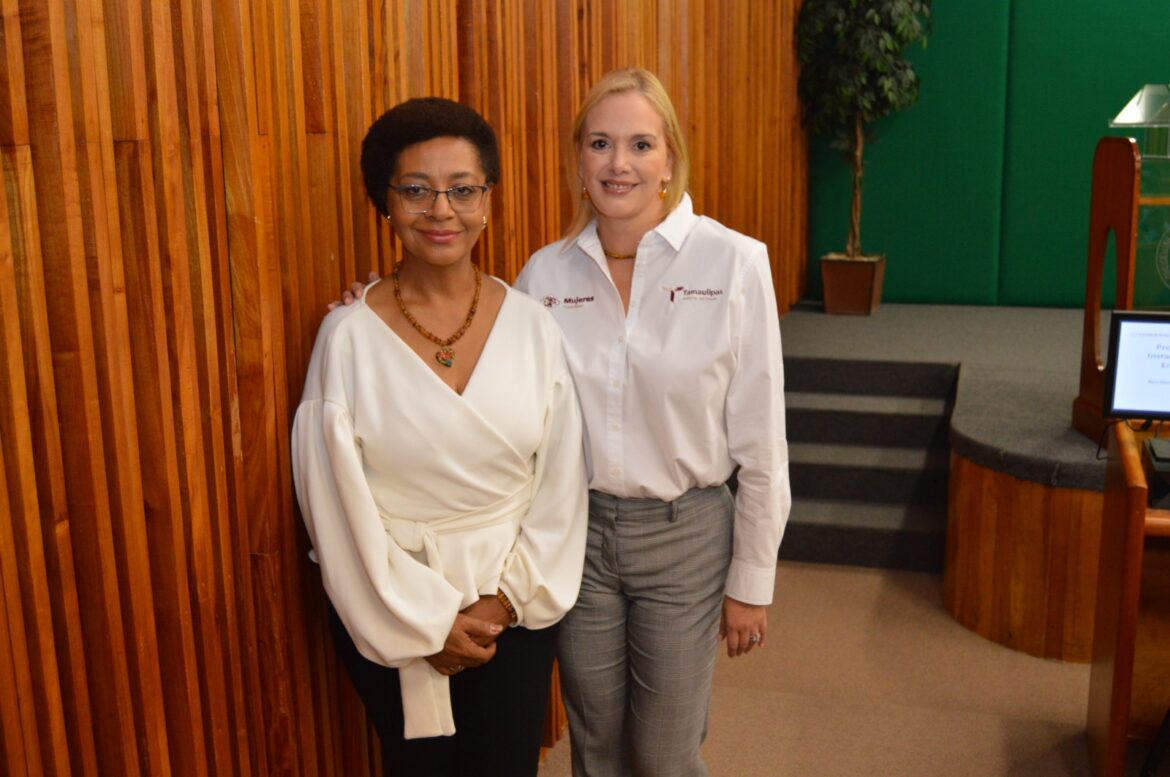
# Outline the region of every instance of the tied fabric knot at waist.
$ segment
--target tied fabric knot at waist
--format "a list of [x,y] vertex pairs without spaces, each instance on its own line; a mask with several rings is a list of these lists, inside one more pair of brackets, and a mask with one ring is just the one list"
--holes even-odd
[[[532,480],[515,492],[483,508],[435,520],[421,521],[380,513],[383,526],[393,542],[406,551],[425,554],[427,565],[440,574],[444,574],[442,558],[438,548],[438,538],[444,535],[471,531],[509,523],[520,523],[530,503]],[[399,669],[404,719],[404,738],[409,739],[453,735],[455,731],[448,677],[439,673],[423,658],[417,658]]]

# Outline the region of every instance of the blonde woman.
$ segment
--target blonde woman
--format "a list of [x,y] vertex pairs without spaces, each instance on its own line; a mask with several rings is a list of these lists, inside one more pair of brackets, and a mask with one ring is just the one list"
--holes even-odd
[[[584,577],[578,601],[561,626],[558,650],[577,777],[689,777],[708,774],[698,752],[705,734],[717,638],[733,657],[764,646],[779,545],[790,506],[779,324],[766,246],[694,212],[687,190],[689,158],[676,113],[658,78],[643,69],[609,72],[588,94],[573,125],[574,188],[579,194],[576,216],[565,237],[533,255],[514,284],[549,308],[564,334],[566,354],[582,406],[589,477],[589,524]],[[735,472],[738,485],[734,499],[726,484]]]

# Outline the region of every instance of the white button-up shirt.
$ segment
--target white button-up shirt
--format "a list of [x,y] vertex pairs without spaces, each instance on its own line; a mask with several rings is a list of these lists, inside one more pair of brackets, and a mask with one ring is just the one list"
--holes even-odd
[[778,549],[791,504],[788,468],[779,323],[766,246],[705,217],[695,216],[689,195],[667,218],[641,240],[635,260],[628,311],[624,312],[593,222],[573,239],[560,241],[535,252],[514,284],[550,309],[565,335],[566,353],[583,411],[590,487],[620,497],[651,497],[670,501],[692,488],[723,484],[738,466],[733,556],[725,591],[731,597],[750,604],[771,603]]

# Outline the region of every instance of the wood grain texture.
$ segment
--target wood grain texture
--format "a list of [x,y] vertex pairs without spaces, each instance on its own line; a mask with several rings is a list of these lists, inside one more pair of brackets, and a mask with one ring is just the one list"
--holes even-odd
[[1127,424],[1117,424],[1111,429],[1097,592],[1095,632],[1086,723],[1093,773],[1098,777],[1123,777],[1129,737],[1150,738],[1156,733],[1170,703],[1170,538],[1163,536],[1158,524],[1170,518],[1170,511],[1149,508],[1147,482],[1142,463],[1139,437]]
[[1104,367],[1100,320],[1100,312],[1109,238],[1113,234],[1115,259],[1115,310],[1132,309],[1137,235],[1141,158],[1137,144],[1132,138],[1104,137],[1097,145],[1093,161],[1087,259],[1085,305],[1083,320],[1079,390],[1072,407],[1072,426],[1095,442],[1101,442],[1106,423],[1102,410],[1104,399]]
[[[21,595],[14,521],[0,521],[0,686],[10,690],[0,705],[0,752],[4,757],[0,764],[8,774],[39,773],[43,770],[29,651]],[[23,379],[15,288],[11,234],[6,198],[0,198],[0,223],[6,227],[0,234],[0,362],[6,369],[0,372],[0,408],[10,408],[0,419],[0,436],[19,435],[27,442],[27,408],[13,407],[23,399],[13,390]],[[17,501],[35,497],[35,485],[32,480],[29,461],[13,469]],[[0,477],[0,516],[16,516],[6,477]],[[4,452],[0,447],[0,473],[5,473]]]
[[[0,0],[0,573],[0,687],[13,691],[0,698],[0,771],[14,775],[362,775],[380,771],[380,750],[328,641],[322,592],[292,495],[288,430],[324,306],[353,281],[390,269],[401,249],[368,203],[357,161],[367,126],[403,98],[434,94],[460,100],[482,112],[500,135],[503,174],[476,259],[486,271],[511,281],[533,251],[559,237],[578,195],[575,158],[566,144],[576,107],[593,82],[612,67],[643,66],[658,73],[679,110],[695,163],[692,191],[697,210],[768,244],[781,313],[801,297],[806,263],[805,138],[800,130],[792,40],[798,0],[532,0],[493,4],[467,0]],[[563,710],[552,707],[546,742],[564,729]]]
[[1170,708],[1170,539],[1159,536],[1151,536],[1147,530],[1144,535],[1141,579],[1135,639],[1133,668],[1134,678],[1130,703],[1130,720],[1127,734],[1149,739],[1156,734],[1164,716]]
[[952,453],[943,602],[959,623],[994,642],[1037,656],[1084,663],[1091,658],[1103,495],[1099,492],[1048,487],[985,468]]
[[[69,774],[71,748],[74,767],[81,774],[95,774],[96,758],[80,643],[80,627],[72,565],[56,553],[53,522],[44,520],[63,511],[64,493],[51,371],[46,363],[47,316],[43,307],[36,208],[29,146],[2,150],[5,193],[3,208],[4,240],[0,247],[0,389],[0,440],[4,441],[8,510],[0,514],[10,520],[14,547],[10,559],[18,571],[17,590],[21,596],[23,624],[10,623],[9,632],[17,636],[23,631],[29,658],[42,768],[48,773]],[[78,733],[66,741],[67,720]],[[15,618],[15,605],[8,606],[9,618]]]

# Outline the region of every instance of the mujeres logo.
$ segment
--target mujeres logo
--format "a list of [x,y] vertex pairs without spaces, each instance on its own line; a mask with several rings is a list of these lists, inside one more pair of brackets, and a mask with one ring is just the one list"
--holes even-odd
[[552,308],[561,305],[567,308],[577,308],[593,302],[595,298],[591,295],[585,296],[569,296],[561,298],[549,295],[542,298],[541,303],[547,308]]

